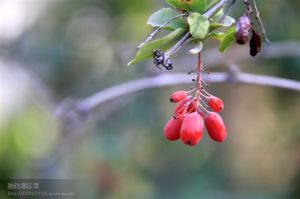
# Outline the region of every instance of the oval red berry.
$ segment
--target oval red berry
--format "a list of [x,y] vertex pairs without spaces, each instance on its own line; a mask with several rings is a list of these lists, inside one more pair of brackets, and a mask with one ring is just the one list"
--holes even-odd
[[187,98],[188,93],[185,91],[177,91],[173,93],[172,94],[170,98],[170,101],[174,103],[180,102],[180,101],[185,99],[186,96]]
[[176,118],[182,119],[186,114],[187,112],[188,107],[192,99],[192,96],[186,96],[184,100],[183,100],[175,107],[174,116]]
[[208,105],[213,111],[217,112],[221,112],[223,110],[224,106],[223,101],[219,98],[215,96],[210,96],[208,100]]
[[174,119],[173,117],[171,118],[170,118],[168,122],[166,124],[164,128],[164,134],[165,138],[169,140],[170,141],[174,141],[179,139],[180,137],[180,131],[182,123],[182,120],[178,119]]
[[197,109],[197,105],[198,105],[197,101],[193,100],[191,100],[188,106],[187,111],[188,113],[195,112]]
[[204,122],[201,116],[196,112],[194,112],[186,115],[183,120],[180,132],[180,137],[183,143],[192,146],[197,145],[199,142],[201,140],[204,127]]
[[211,138],[212,139],[218,142],[222,142],[226,139],[227,135],[226,128],[224,124],[223,120],[219,114],[214,112],[210,112],[206,115],[205,120],[205,124],[208,133]]

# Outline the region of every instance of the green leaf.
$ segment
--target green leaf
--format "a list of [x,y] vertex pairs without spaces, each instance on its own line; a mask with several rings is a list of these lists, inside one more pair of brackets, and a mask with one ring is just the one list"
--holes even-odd
[[153,55],[153,51],[156,49],[160,49],[164,51],[168,49],[174,45],[183,35],[186,31],[185,29],[180,28],[175,30],[166,36],[160,39],[152,41],[146,44],[139,49],[136,55],[128,64],[128,65],[132,65],[137,63],[141,61],[152,57]]
[[190,27],[190,31],[192,35],[194,38],[203,39],[207,36],[209,29],[210,24],[207,18],[198,13],[192,13],[188,18],[188,22]]
[[235,19],[229,16],[226,16],[222,22],[222,24],[221,22],[222,26],[228,27],[234,24],[235,23]]
[[209,36],[209,37],[220,41],[221,43],[223,41],[225,33],[221,32],[213,31],[215,32],[211,32]]
[[223,21],[222,23],[211,23],[210,26],[210,31],[214,30],[220,27],[228,27],[232,26],[235,22],[235,19],[229,16],[226,16]]
[[[147,22],[147,24],[152,26],[153,27],[158,27],[164,24],[172,18],[179,15],[180,14],[173,9],[171,8],[164,8],[157,11],[150,16]],[[169,23],[164,27],[165,29],[174,30],[178,28],[186,28],[187,25],[179,18],[176,19]]]
[[220,52],[224,52],[230,45],[235,39],[235,33],[236,29],[235,26],[231,26],[224,34],[223,37],[224,37],[221,42],[219,48]]
[[203,13],[206,7],[206,0],[166,0],[167,3],[176,8],[181,9],[188,11],[194,12]]

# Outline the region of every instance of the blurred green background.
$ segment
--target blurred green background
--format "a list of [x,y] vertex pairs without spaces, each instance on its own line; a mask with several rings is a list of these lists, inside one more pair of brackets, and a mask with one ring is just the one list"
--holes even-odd
[[[168,5],[162,0],[8,0],[0,0],[0,161],[0,178],[74,178],[87,179],[89,188],[83,187],[78,189],[87,194],[89,198],[151,198],[256,199],[300,199],[300,94],[294,91],[259,86],[220,84],[211,86],[210,91],[224,100],[225,109],[222,114],[228,129],[228,138],[225,143],[219,144],[211,141],[206,134],[197,147],[187,147],[180,142],[169,142],[164,139],[162,132],[165,123],[172,113],[173,105],[168,102],[169,95],[173,90],[188,89],[190,85],[153,89],[131,94],[109,102],[101,106],[90,115],[88,121],[79,124],[67,133],[61,130],[58,122],[53,115],[54,109],[59,102],[69,96],[76,100],[86,97],[102,89],[131,80],[167,72],[157,70],[149,61],[130,67],[125,66],[135,52],[135,46],[145,38],[151,30],[146,24],[148,16],[157,9]],[[274,1],[258,1],[262,17],[272,43],[288,41],[300,42],[300,0]],[[267,59],[250,59],[238,63],[242,71],[284,77],[300,81],[300,57],[287,57],[283,58]],[[191,68],[194,58],[189,63],[176,65],[175,72],[186,72]],[[234,17],[240,16],[244,8],[242,2],[238,2],[232,13]],[[226,63],[221,63],[217,66],[210,66],[212,71],[227,71]],[[0,198],[6,198],[6,184],[1,183]],[[206,42],[205,47],[208,49],[216,47],[216,42]]]

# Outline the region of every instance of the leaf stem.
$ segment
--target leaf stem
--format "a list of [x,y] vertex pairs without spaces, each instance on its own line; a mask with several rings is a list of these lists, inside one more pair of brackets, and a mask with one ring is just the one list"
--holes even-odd
[[201,52],[198,53],[197,69],[197,78],[196,85],[197,91],[196,96],[197,104],[199,104],[199,101],[201,97],[202,85],[202,78],[201,74],[202,70],[202,65]]

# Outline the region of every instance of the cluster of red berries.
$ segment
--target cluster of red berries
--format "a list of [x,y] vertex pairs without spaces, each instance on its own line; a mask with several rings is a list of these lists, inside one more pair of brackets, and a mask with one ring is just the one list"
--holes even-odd
[[205,101],[198,97],[199,95],[193,98],[187,91],[176,91],[170,96],[170,101],[174,103],[178,103],[175,109],[173,117],[171,117],[164,127],[164,135],[168,140],[173,141],[181,139],[183,143],[188,145],[193,146],[198,144],[202,137],[203,131],[205,125],[210,138],[218,142],[223,142],[226,138],[227,132],[224,123],[221,117],[218,113],[222,111],[224,107],[223,103],[221,99],[208,93],[205,94],[201,93],[202,97],[206,100],[207,104],[213,112],[207,110],[204,106]]

